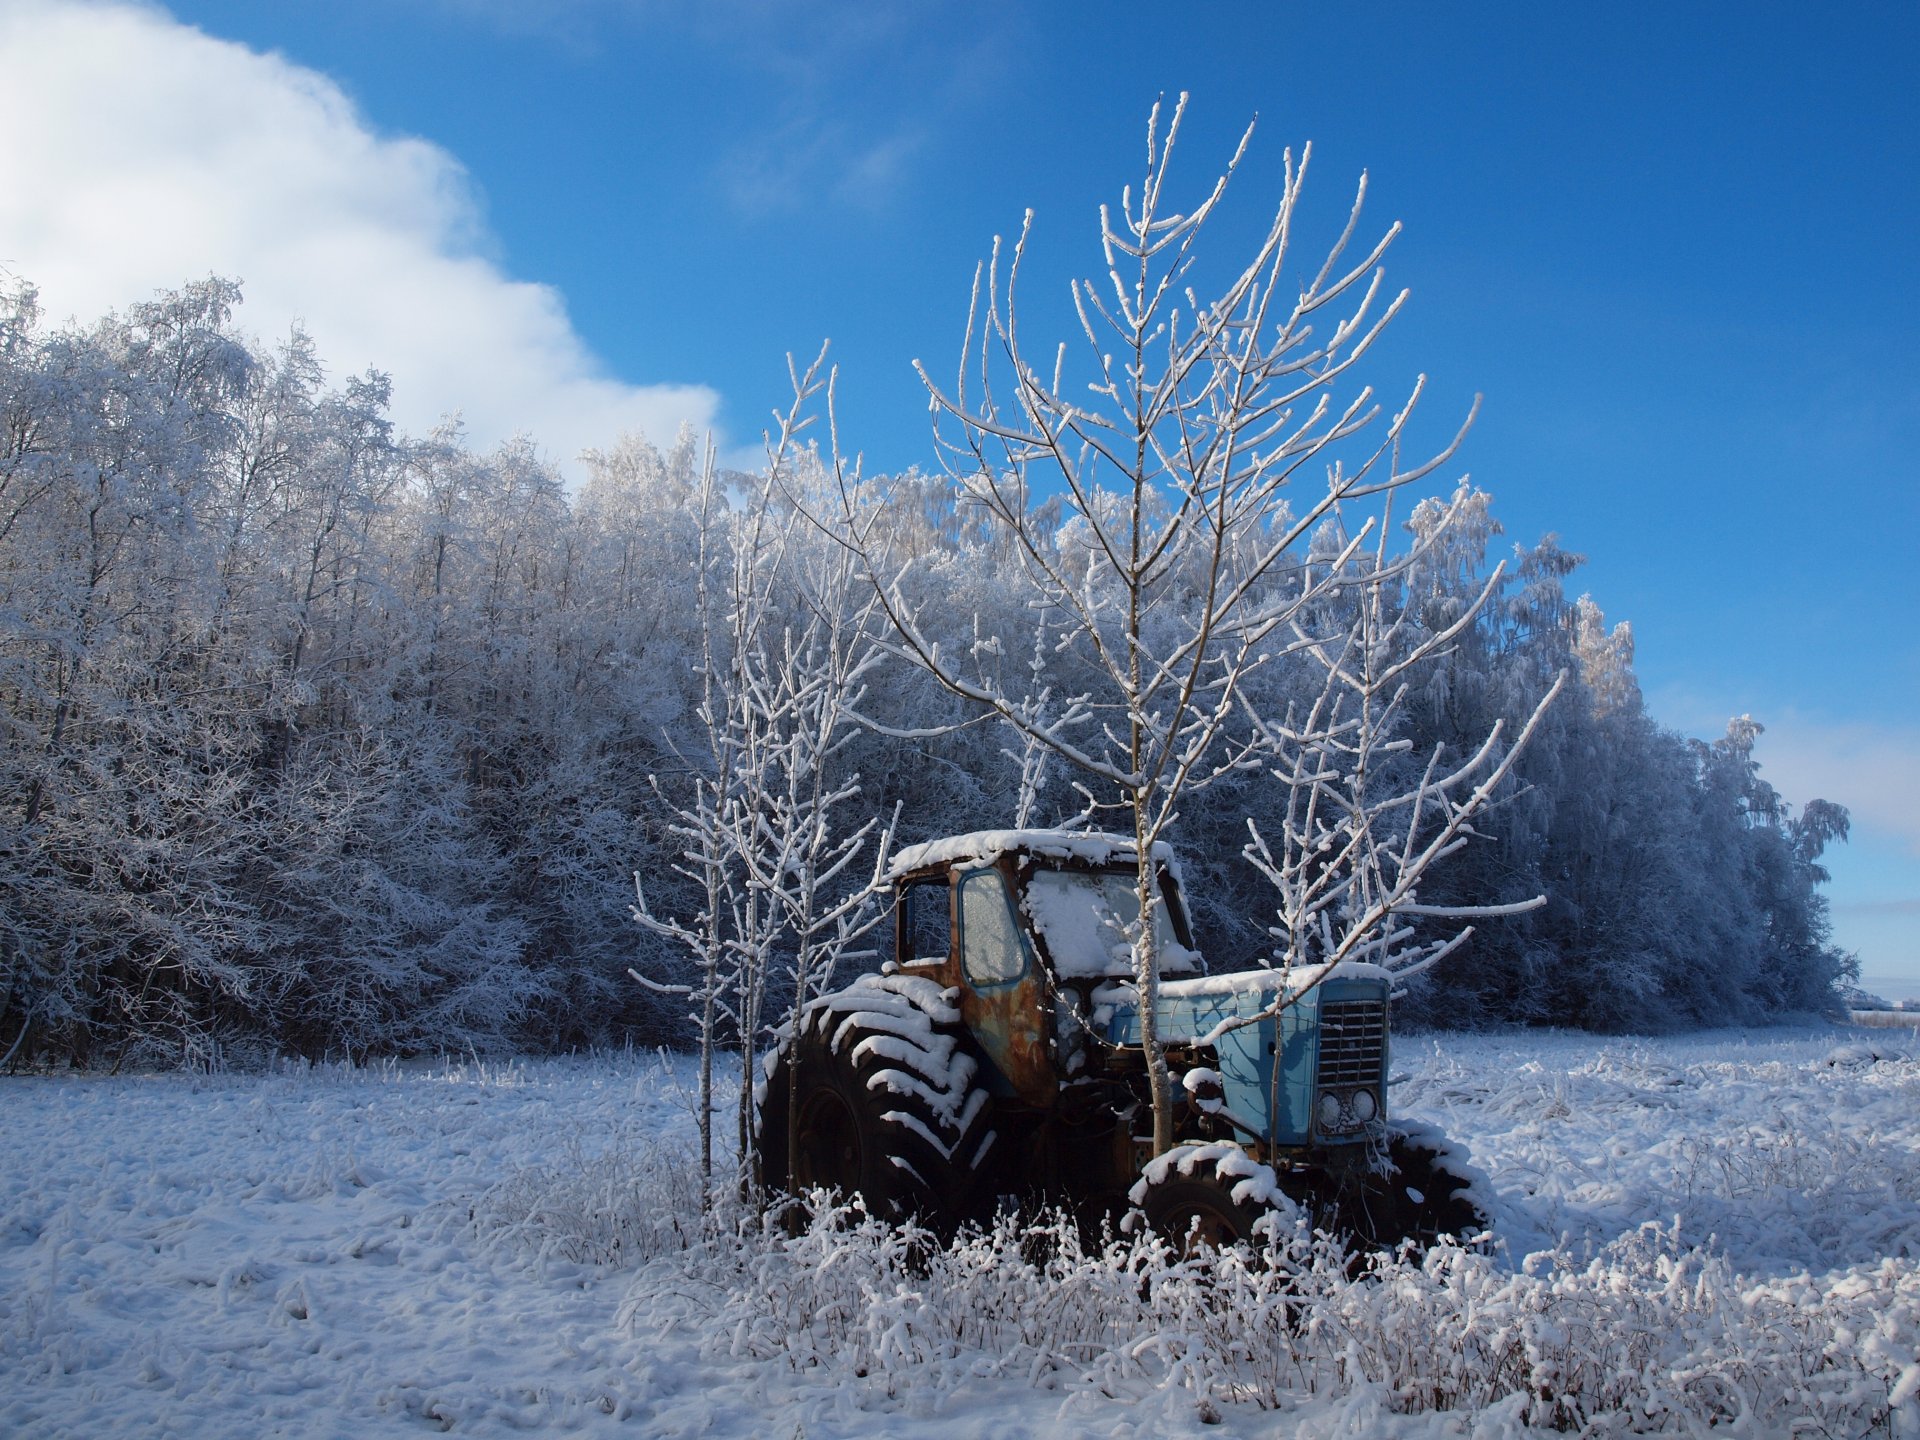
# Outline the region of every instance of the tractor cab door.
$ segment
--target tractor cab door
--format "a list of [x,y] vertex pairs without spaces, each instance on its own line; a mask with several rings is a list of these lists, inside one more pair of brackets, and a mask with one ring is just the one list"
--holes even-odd
[[964,978],[961,1004],[963,1021],[998,1073],[985,1077],[991,1090],[1042,1107],[1051,1101],[1057,1083],[1042,1013],[1043,986],[1032,948],[1019,922],[1004,875],[997,866],[966,871],[958,876],[955,907],[956,937]]
[[902,886],[898,893],[896,915],[896,960],[903,967],[946,968],[951,951],[952,924],[949,880],[945,873],[913,880]]

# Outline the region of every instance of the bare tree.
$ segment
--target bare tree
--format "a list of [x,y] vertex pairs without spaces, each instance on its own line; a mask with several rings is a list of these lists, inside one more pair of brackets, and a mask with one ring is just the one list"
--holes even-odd
[[1429,502],[1419,541],[1407,555],[1390,557],[1383,523],[1374,551],[1336,568],[1350,620],[1310,628],[1299,619],[1291,625],[1300,650],[1320,675],[1318,692],[1277,721],[1248,711],[1264,766],[1288,791],[1276,847],[1251,819],[1245,855],[1278,892],[1275,968],[1304,973],[1276,995],[1275,1009],[1291,1004],[1344,962],[1374,963],[1401,981],[1430,968],[1473,935],[1471,924],[1436,937],[1420,922],[1469,920],[1524,913],[1546,903],[1543,896],[1500,905],[1424,905],[1417,892],[1433,866],[1468,843],[1474,818],[1485,810],[1566,681],[1565,672],[1547,689],[1511,744],[1503,744],[1504,723],[1497,721],[1472,754],[1449,757],[1441,745],[1419,763],[1403,735],[1402,712],[1415,672],[1447,652],[1473,623],[1500,583],[1504,567],[1497,567],[1452,622],[1438,629],[1423,628],[1416,613],[1419,599],[1403,581],[1476,499],[1463,486],[1448,507]]
[[[672,867],[695,885],[702,908],[687,920],[657,917],[649,905],[641,876],[635,872],[633,919],[648,930],[682,944],[693,956],[697,977],[692,984],[666,985],[630,969],[633,978],[648,988],[689,998],[700,1055],[698,1096],[703,1198],[712,1190],[714,1059],[724,1024],[744,1030],[740,964],[742,950],[752,951],[763,928],[759,905],[745,884],[738,852],[736,816],[745,791],[750,797],[757,780],[740,772],[743,759],[750,768],[755,759],[741,742],[745,722],[740,703],[745,688],[741,670],[771,610],[780,546],[767,534],[768,511],[759,506],[746,526],[731,526],[710,446],[702,469],[695,585],[700,635],[701,699],[697,714],[705,744],[689,798],[674,807],[670,833],[682,842],[682,858]],[[724,560],[724,592],[715,594],[715,572]],[[649,777],[656,794],[667,800],[657,777]]]
[[[1333,567],[1304,567],[1296,552],[1329,516],[1423,478],[1451,457],[1466,426],[1435,454],[1409,463],[1401,451],[1422,383],[1364,444],[1383,411],[1368,387],[1338,401],[1334,391],[1400,309],[1405,292],[1382,304],[1381,262],[1397,224],[1355,260],[1348,255],[1366,190],[1363,178],[1343,231],[1321,263],[1286,293],[1293,229],[1310,152],[1287,157],[1280,197],[1263,237],[1215,298],[1203,301],[1187,286],[1200,242],[1248,148],[1251,126],[1224,173],[1191,210],[1176,210],[1167,186],[1185,98],[1165,117],[1157,104],[1148,120],[1143,181],[1100,215],[1105,274],[1073,285],[1086,374],[1074,376],[1064,341],[1042,363],[1021,334],[1016,292],[1033,216],[1009,251],[999,240],[977,276],[959,373],[951,391],[921,368],[950,477],[1003,536],[1044,612],[1068,635],[1100,687],[1083,701],[1050,709],[1026,703],[984,670],[942,651],[884,553],[862,552],[893,634],[886,644],[1072,767],[1096,803],[1124,813],[1137,855],[1139,911],[1131,939],[1147,1046],[1157,1149],[1172,1144],[1170,1081],[1157,1030],[1154,846],[1168,833],[1188,792],[1249,755],[1226,742],[1250,674],[1301,644],[1299,628],[1371,531],[1362,523]],[[1056,492],[1064,499],[1067,533],[1036,519],[1036,502]],[[1071,738],[1088,721],[1097,722],[1094,742]]]
[[[795,377],[795,404],[778,419],[765,480],[741,513],[729,514],[719,494],[710,454],[702,491],[700,602],[704,623],[702,720],[710,765],[672,827],[687,847],[677,870],[696,884],[704,899],[700,912],[685,923],[653,915],[637,874],[634,918],[647,929],[678,941],[695,955],[698,979],[689,986],[665,986],[634,973],[642,983],[691,998],[701,1047],[700,1097],[703,1175],[712,1176],[712,1066],[721,1027],[732,1026],[742,1049],[737,1152],[744,1172],[751,1159],[754,1084],[761,1035],[784,1027],[790,1015],[767,1024],[768,985],[782,967],[793,1014],[824,988],[836,967],[872,928],[891,827],[880,836],[873,873],[855,880],[852,867],[880,828],[875,818],[847,828],[839,819],[862,795],[858,774],[839,774],[835,761],[847,741],[865,675],[880,658],[869,621],[877,599],[860,581],[852,552],[820,541],[802,522],[803,506],[823,484],[817,459],[799,444],[805,405],[817,391],[818,364]],[[708,553],[724,538],[724,596],[713,595]],[[797,1142],[797,1112],[789,1105],[789,1154]],[[790,613],[775,598],[790,591],[799,599]]]

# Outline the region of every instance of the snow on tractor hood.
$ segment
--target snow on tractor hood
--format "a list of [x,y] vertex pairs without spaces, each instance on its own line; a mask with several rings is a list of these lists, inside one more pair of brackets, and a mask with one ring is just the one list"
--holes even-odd
[[1288,969],[1264,968],[1204,976],[1164,983],[1161,987],[1161,994],[1190,997],[1287,992],[1295,995],[1315,986],[1331,972],[1344,979],[1371,979],[1391,984],[1394,975],[1386,969],[1370,962],[1343,960],[1333,965],[1319,964],[1295,966]]
[[[1184,999],[1269,996],[1283,992],[1296,995],[1316,986],[1331,973],[1345,979],[1369,979],[1392,984],[1393,972],[1372,963],[1347,960],[1332,966],[1321,964],[1298,966],[1288,969],[1260,967],[1242,971],[1163,981],[1158,992],[1164,997]],[[1109,984],[1101,986],[1093,996],[1098,1004],[1138,1004],[1138,988],[1130,978],[1115,977]]]
[[[895,854],[887,872],[892,879],[934,864],[989,863],[1010,852],[1022,851],[1046,858],[1072,861],[1095,866],[1132,862],[1137,854],[1133,837],[1103,832],[1029,829],[980,831],[905,847]],[[1171,847],[1162,841],[1154,845],[1154,859],[1177,869]]]
[[[1158,988],[1162,1010],[1161,1038],[1193,1039],[1216,1044],[1219,1038],[1214,1027],[1222,1021],[1256,1015],[1286,996],[1296,997],[1318,988],[1321,982],[1335,976],[1340,981],[1371,981],[1390,988],[1394,978],[1389,970],[1371,963],[1346,960],[1333,965],[1321,964],[1281,968],[1265,968],[1163,981]],[[1093,1024],[1101,1027],[1134,1024],[1131,1043],[1137,1042],[1137,1013],[1140,1007],[1139,988],[1132,980],[1115,977],[1093,990]]]

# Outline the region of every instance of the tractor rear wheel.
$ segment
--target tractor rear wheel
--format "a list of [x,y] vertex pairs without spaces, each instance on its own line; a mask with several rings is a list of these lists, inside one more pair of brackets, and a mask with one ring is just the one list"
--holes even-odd
[[[966,1214],[975,1165],[990,1145],[988,1096],[976,1082],[978,1065],[940,1011],[928,1015],[930,996],[881,989],[879,983],[861,982],[817,1003],[801,1018],[800,1035],[777,1051],[756,1106],[756,1174],[765,1192],[798,1194],[818,1187],[861,1198],[871,1213],[893,1221],[913,1217],[937,1231],[951,1230]],[[797,1145],[789,1147],[789,1096],[797,1097]]]

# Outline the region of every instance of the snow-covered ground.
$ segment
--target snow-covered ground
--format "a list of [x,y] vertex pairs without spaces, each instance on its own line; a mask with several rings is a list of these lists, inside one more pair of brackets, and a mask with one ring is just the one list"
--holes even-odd
[[20,1077],[0,1083],[0,1435],[220,1436],[559,1433],[724,1437],[1349,1435],[1494,1437],[1526,1433],[1525,1414],[1575,1430],[1746,1435],[1920,1433],[1920,1036],[1820,1028],[1643,1041],[1561,1035],[1407,1037],[1398,1042],[1396,1104],[1464,1138],[1495,1183],[1504,1249],[1490,1256],[1446,1251],[1354,1281],[1297,1241],[1297,1269],[1145,1279],[1137,1252],[1086,1256],[1008,1235],[929,1261],[858,1218],[799,1237],[750,1226],[702,1238],[691,1171],[690,1065],[634,1055],[493,1065],[473,1062],[248,1076]]

